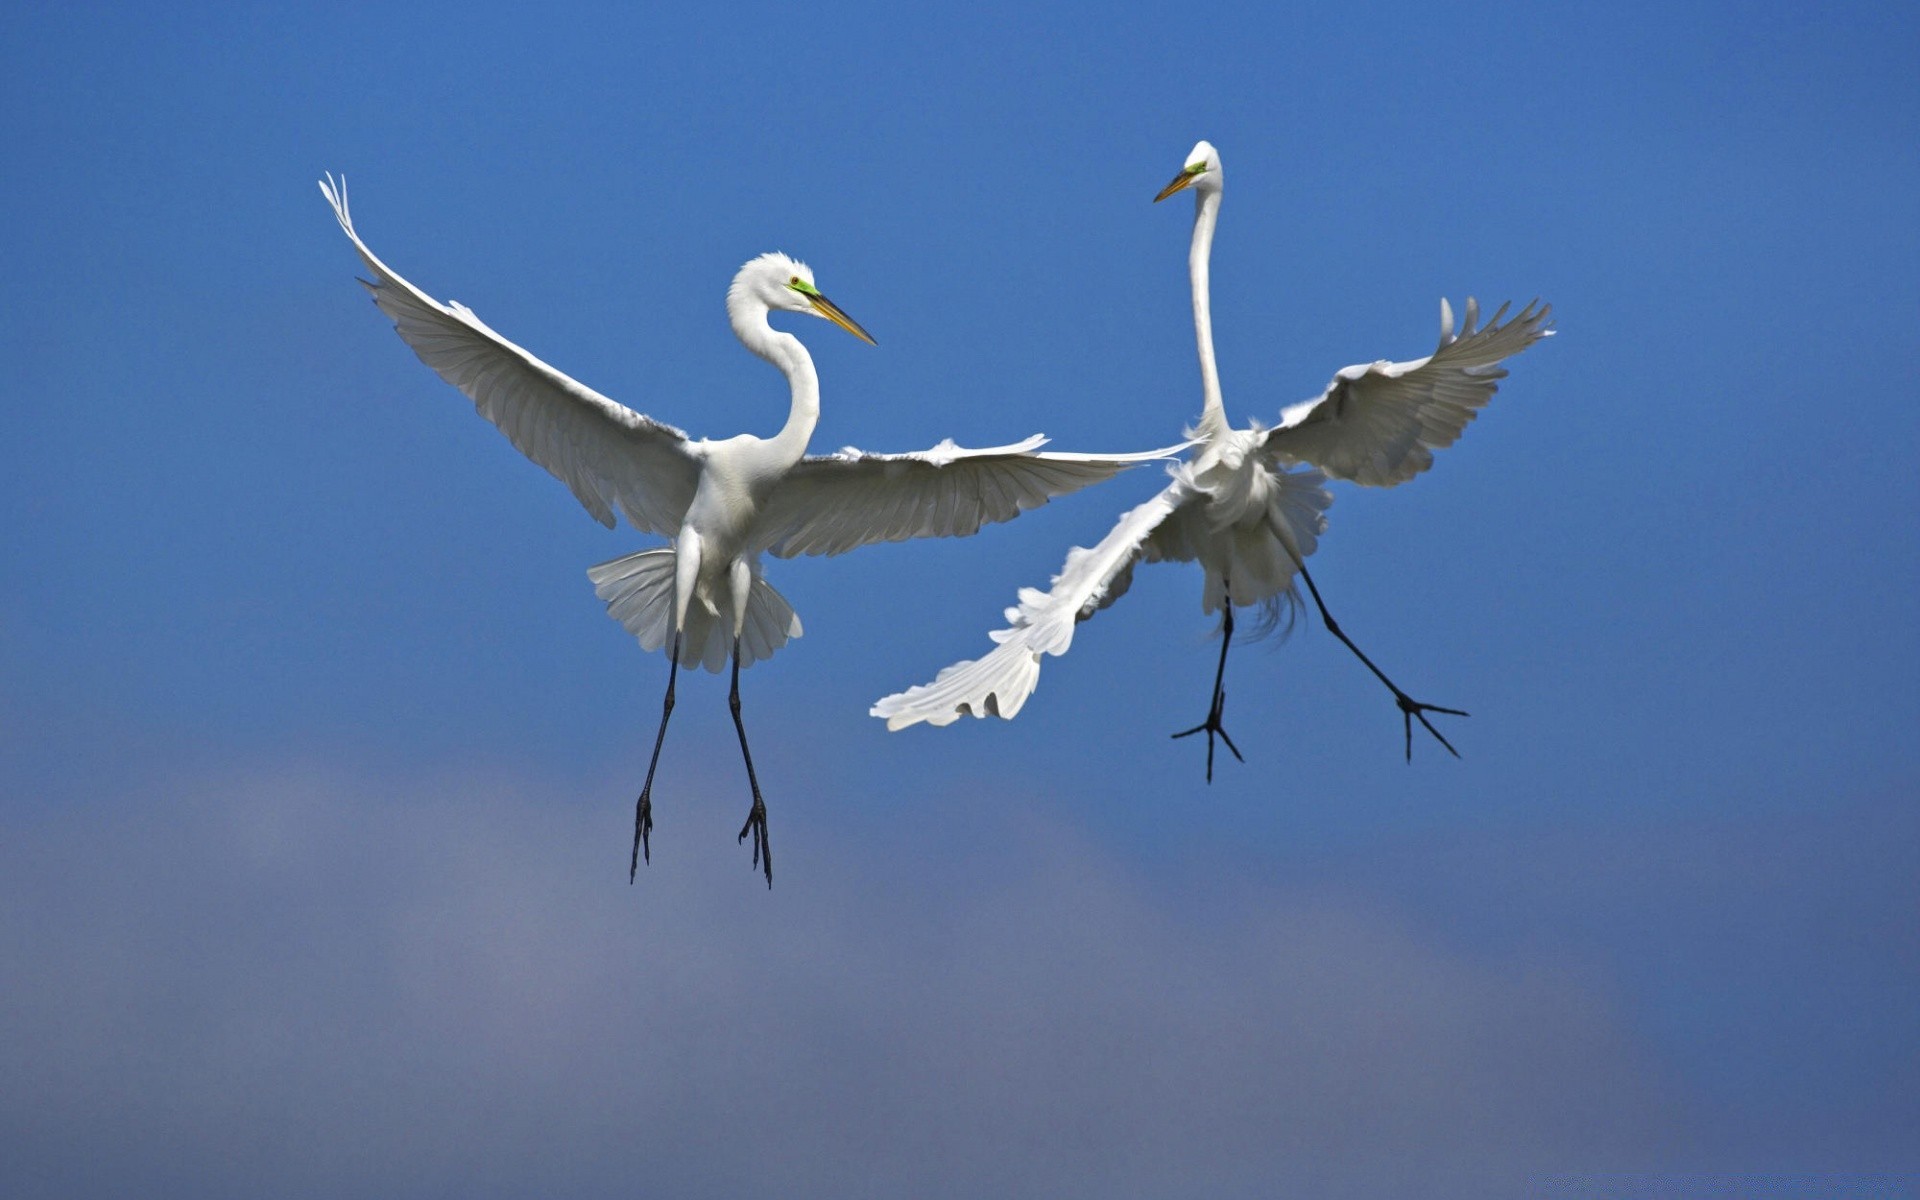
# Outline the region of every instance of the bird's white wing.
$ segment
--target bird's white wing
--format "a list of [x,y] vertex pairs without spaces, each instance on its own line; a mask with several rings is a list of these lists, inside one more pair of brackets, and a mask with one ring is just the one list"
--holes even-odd
[[1036,434],[1020,443],[985,449],[962,448],[947,440],[927,451],[902,454],[870,454],[850,447],[832,455],[806,457],[773,486],[757,520],[755,541],[780,557],[839,554],[865,544],[922,537],[969,536],[986,524],[1009,520],[1026,510],[1108,478],[1132,465],[1176,455],[1186,444],[1132,454],[1077,454],[1039,451],[1047,439]]
[[1322,395],[1284,409],[1278,425],[1265,433],[1265,452],[1274,459],[1307,462],[1333,476],[1369,486],[1393,486],[1431,467],[1433,450],[1450,446],[1496,391],[1497,381],[1508,374],[1499,363],[1551,334],[1551,307],[1531,303],[1508,323],[1501,324],[1509,306],[1504,304],[1484,328],[1476,328],[1478,303],[1468,298],[1462,331],[1455,337],[1452,310],[1443,298],[1440,345],[1430,357],[1402,363],[1381,361],[1342,368]]
[[1181,476],[1176,480],[1151,499],[1124,514],[1112,530],[1092,548],[1073,547],[1049,591],[1021,589],[1018,604],[1005,612],[1010,627],[989,634],[1000,645],[981,659],[958,662],[940,671],[935,680],[886,697],[873,704],[869,714],[886,720],[890,731],[924,721],[940,727],[966,715],[1014,717],[1037,687],[1041,654],[1065,654],[1077,625],[1127,592],[1135,565],[1141,560],[1173,556],[1152,551],[1154,535],[1174,513],[1198,495]]
[[336,187],[331,176],[319,183],[342,228],[375,278],[366,284],[380,310],[393,320],[400,336],[429,367],[468,396],[482,415],[501,429],[518,449],[563,482],[598,521],[612,528],[615,507],[639,530],[671,536],[678,530],[698,483],[699,462],[682,431],[648,418],[575,381],[490,329],[465,305],[439,303],[387,267],[359,238],[350,219],[344,180]]

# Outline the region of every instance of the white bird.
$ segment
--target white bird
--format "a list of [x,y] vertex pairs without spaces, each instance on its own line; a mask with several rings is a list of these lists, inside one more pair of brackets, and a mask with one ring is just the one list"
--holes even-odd
[[1226,419],[1213,346],[1208,264],[1225,179],[1217,150],[1201,140],[1155,202],[1191,187],[1197,198],[1188,267],[1205,406],[1193,435],[1201,443],[1189,460],[1173,468],[1170,486],[1132,510],[1093,548],[1073,548],[1049,592],[1026,588],[1006,614],[1010,627],[990,633],[999,646],[983,658],[949,665],[931,682],[885,697],[870,710],[896,730],[921,721],[944,726],[964,715],[1014,717],[1037,686],[1041,655],[1066,653],[1076,625],[1125,594],[1138,561],[1198,561],[1204,569],[1203,612],[1222,611],[1222,644],[1208,716],[1200,725],[1173,735],[1208,734],[1207,779],[1211,779],[1215,733],[1241,758],[1222,724],[1224,669],[1237,606],[1260,606],[1269,626],[1300,603],[1293,574],[1303,577],[1326,625],[1394,694],[1404,718],[1407,756],[1411,756],[1411,724],[1415,718],[1452,753],[1458,754],[1426,717],[1426,712],[1466,713],[1412,700],[1360,651],[1329,614],[1303,560],[1314,552],[1331,497],[1322,485],[1329,476],[1373,487],[1397,485],[1430,467],[1434,449],[1450,446],[1507,374],[1499,363],[1549,334],[1550,307],[1530,305],[1504,326],[1505,305],[1485,327],[1477,327],[1478,305],[1470,298],[1457,337],[1450,306],[1442,299],[1440,344],[1431,356],[1406,363],[1380,361],[1340,369],[1322,395],[1283,409],[1278,426],[1232,429]]
[[754,800],[739,839],[754,835],[753,863],[773,880],[766,817],[741,717],[738,673],[803,632],[792,607],[763,579],[758,555],[838,554],[862,545],[918,537],[965,536],[1150,459],[1170,457],[1185,447],[1112,455],[1041,452],[1044,436],[990,449],[964,449],[947,440],[927,452],[871,455],[849,447],[828,457],[804,454],[819,414],[819,382],[810,354],[797,338],[768,325],[772,310],[822,316],[870,344],[869,334],[818,291],[809,267],[781,253],[762,254],[740,268],[726,295],[730,324],[744,346],[780,370],[791,387],[790,415],[776,436],[694,440],[583,385],[498,334],[461,303],[440,304],[387,267],[363,243],[352,225],[344,186],[327,177],[319,186],[375,280],[362,282],[419,358],[457,388],[526,455],[562,481],[600,522],[612,528],[618,510],[635,529],[673,539],[670,547],[640,551],[593,567],[588,573],[609,611],[649,652],[671,643],[669,680],[646,782],[637,801],[631,881],[643,853],[650,859],[651,789],[681,664],[719,673],[732,658],[730,704]]

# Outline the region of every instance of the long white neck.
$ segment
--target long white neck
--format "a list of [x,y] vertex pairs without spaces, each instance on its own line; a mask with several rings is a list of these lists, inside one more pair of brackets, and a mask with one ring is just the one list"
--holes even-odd
[[1211,248],[1221,200],[1222,192],[1214,187],[1198,190],[1189,260],[1190,278],[1198,354],[1202,374],[1204,405],[1198,431],[1202,436],[1210,438],[1225,435],[1228,430],[1214,349],[1210,310],[1209,264]]
[[737,301],[729,296],[729,316],[733,331],[745,347],[778,368],[787,379],[791,390],[791,406],[788,420],[771,442],[785,460],[796,462],[803,456],[819,417],[819,386],[817,374],[809,352],[797,337],[772,328],[767,319],[769,309],[762,303],[745,299]]

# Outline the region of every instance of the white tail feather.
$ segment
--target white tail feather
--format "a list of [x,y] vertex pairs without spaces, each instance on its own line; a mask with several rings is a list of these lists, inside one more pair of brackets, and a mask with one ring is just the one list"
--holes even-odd
[[[676,552],[671,547],[638,552],[593,566],[587,572],[607,610],[649,652],[664,649],[672,641]],[[744,624],[739,637],[740,664],[745,667],[767,658],[804,630],[790,604],[754,569]],[[700,604],[691,604],[685,616],[679,663],[685,667],[701,666],[717,674],[725,669],[734,646],[730,629]],[[722,610],[730,610],[730,603],[721,603]]]

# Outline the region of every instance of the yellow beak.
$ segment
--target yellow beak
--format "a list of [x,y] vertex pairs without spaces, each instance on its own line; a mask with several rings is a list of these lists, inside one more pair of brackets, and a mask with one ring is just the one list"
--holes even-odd
[[808,295],[815,313],[833,322],[851,334],[871,345],[877,345],[872,336],[823,295],[813,292]]
[[1183,170],[1156,195],[1154,199],[1155,204],[1190,186],[1199,176],[1200,172]]

